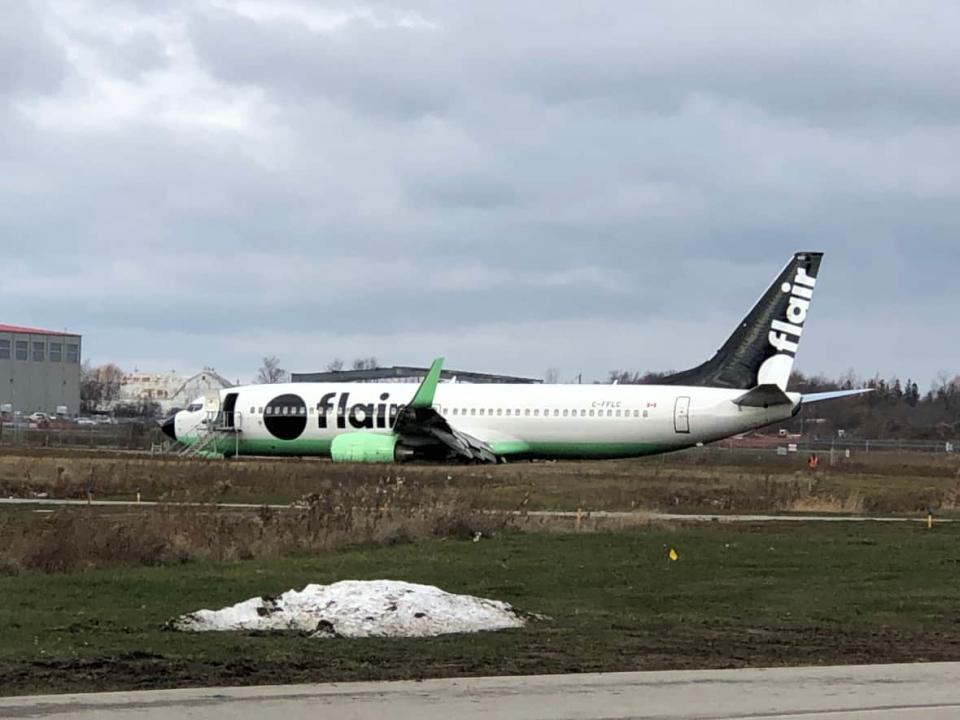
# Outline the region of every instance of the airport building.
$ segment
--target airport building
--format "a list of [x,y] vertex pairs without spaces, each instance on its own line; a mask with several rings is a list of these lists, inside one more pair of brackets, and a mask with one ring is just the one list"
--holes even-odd
[[60,412],[75,416],[79,411],[80,401],[81,335],[62,332],[0,324],[0,406],[27,414],[39,411],[52,415]]
[[[403,366],[393,366],[351,370],[332,370],[317,372],[291,373],[291,382],[298,383],[308,382],[319,383],[335,382],[408,383],[421,383],[430,368]],[[534,378],[444,369],[441,373],[441,380],[452,382],[481,383],[539,384],[542,380]]]
[[139,405],[150,402],[156,403],[164,414],[176,409],[182,409],[195,399],[234,385],[210,367],[205,367],[202,371],[188,377],[182,376],[174,372],[166,373],[148,373],[136,371],[122,375],[118,399],[108,409],[113,409],[119,405]]

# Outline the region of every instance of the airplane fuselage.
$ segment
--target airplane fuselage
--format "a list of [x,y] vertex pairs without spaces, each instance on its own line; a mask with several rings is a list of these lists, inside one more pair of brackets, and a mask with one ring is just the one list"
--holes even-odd
[[[488,445],[498,457],[553,458],[571,457],[610,458],[639,456],[691,447],[789,418],[800,404],[801,396],[790,392],[791,403],[768,407],[744,407],[733,403],[744,391],[718,388],[644,385],[573,385],[441,383],[437,388],[432,408],[452,426]],[[296,383],[245,386],[225,389],[175,416],[176,438],[184,444],[196,443],[210,426],[233,429],[218,447],[220,452],[263,455],[329,455],[333,438],[346,433],[390,434],[399,409],[411,401],[418,385],[401,383]]]

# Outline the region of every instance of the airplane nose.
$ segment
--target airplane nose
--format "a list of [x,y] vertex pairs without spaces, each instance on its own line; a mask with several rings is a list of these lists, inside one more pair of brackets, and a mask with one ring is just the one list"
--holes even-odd
[[175,441],[177,440],[175,426],[175,415],[172,415],[164,421],[161,426],[162,432],[170,438]]

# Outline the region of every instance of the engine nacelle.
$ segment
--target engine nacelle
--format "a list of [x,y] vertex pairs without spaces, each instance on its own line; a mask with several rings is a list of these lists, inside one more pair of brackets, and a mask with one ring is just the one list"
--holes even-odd
[[330,453],[332,462],[377,463],[390,463],[400,459],[404,459],[403,454],[397,446],[398,442],[398,436],[372,433],[355,432],[337,435],[331,442]]

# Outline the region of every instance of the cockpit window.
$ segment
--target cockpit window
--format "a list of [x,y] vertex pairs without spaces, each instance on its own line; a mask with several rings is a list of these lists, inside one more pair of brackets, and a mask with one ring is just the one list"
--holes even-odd
[[191,403],[187,408],[187,412],[195,412],[201,410],[203,406],[202,403]]

